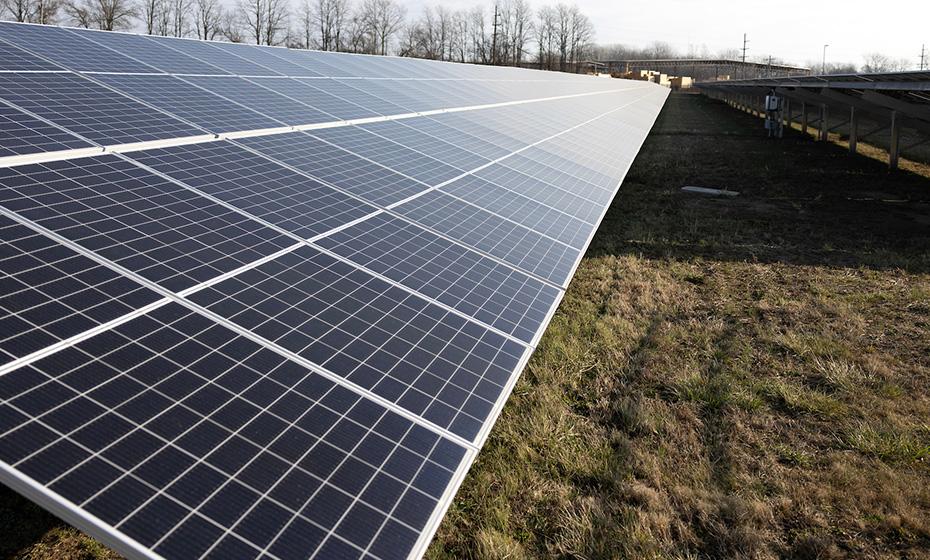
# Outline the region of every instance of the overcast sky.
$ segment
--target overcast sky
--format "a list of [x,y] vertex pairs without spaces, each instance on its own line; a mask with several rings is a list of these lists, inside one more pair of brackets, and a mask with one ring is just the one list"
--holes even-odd
[[[622,43],[642,47],[653,41],[666,41],[685,53],[690,45],[705,46],[713,53],[729,48],[742,48],[743,33],[749,33],[749,57],[770,55],[801,64],[810,61],[820,62],[824,44],[830,44],[827,53],[828,61],[862,64],[864,54],[878,51],[895,58],[908,58],[916,68],[923,42],[930,50],[930,0],[842,0],[782,0],[766,2],[727,0],[576,0],[577,5],[595,22],[598,43]],[[445,0],[441,3],[451,8],[468,8],[485,2],[481,0]],[[435,5],[433,0],[401,0],[415,14],[424,4]],[[534,8],[557,1],[529,0]],[[766,4],[774,7],[766,12]]]

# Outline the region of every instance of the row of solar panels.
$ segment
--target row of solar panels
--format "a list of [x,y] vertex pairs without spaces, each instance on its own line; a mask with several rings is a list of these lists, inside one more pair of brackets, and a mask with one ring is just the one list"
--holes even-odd
[[[535,84],[484,82],[212,77],[220,86],[204,88],[196,76],[74,74],[44,71],[0,73],[9,85],[1,95],[15,115],[32,119],[24,129],[5,123],[6,138],[53,138],[69,149],[76,134],[100,145],[261,127],[256,115],[293,125],[315,110],[344,120],[318,99],[338,99],[383,116],[421,110],[434,102],[451,109],[483,100],[530,100],[584,92],[584,96],[346,126],[217,140],[0,168],[0,469],[4,481],[129,555],[175,558],[397,558],[422,552],[555,307],[598,223],[666,97],[666,90],[642,83],[629,90],[615,82],[558,78]],[[347,57],[365,73],[507,75],[510,71],[394,59]],[[0,39],[9,42],[6,29],[35,36],[29,49],[72,71],[79,57],[77,45],[59,48],[67,29],[1,25]],[[29,83],[51,77],[100,88],[111,96],[79,95]],[[157,83],[219,93],[200,102],[187,89],[157,95]],[[271,81],[291,87],[286,110]],[[227,53],[241,47],[176,40]],[[2,66],[23,55],[7,46]],[[330,96],[300,99],[306,89]],[[149,111],[134,122],[132,110]]]
[[[363,87],[350,81],[287,78],[181,77],[166,75],[107,74],[90,76],[70,73],[13,72],[0,74],[0,111],[0,157],[94,146],[105,146],[191,136],[325,123],[414,113],[468,106],[503,103],[532,98],[537,88],[533,83],[505,87],[499,83],[465,82],[450,89],[444,81],[396,81],[366,80]],[[549,89],[549,95],[573,95],[582,90],[577,84],[568,83]]]
[[[468,79],[571,81],[571,75],[538,72],[515,68],[502,69],[473,65],[458,65],[408,58],[382,57],[375,65],[361,56],[352,54],[264,47],[251,45],[172,38],[0,22],[0,70],[70,70],[78,72],[139,73],[158,73],[204,75],[274,76],[349,78],[451,79],[458,80]],[[17,46],[38,56],[25,56]]]

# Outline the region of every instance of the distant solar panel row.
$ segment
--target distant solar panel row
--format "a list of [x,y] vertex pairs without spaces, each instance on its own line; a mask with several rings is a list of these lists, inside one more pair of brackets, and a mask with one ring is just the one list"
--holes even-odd
[[129,556],[175,558],[403,558],[421,555],[552,314],[580,258],[667,95],[655,86],[519,70],[0,23],[0,480]]

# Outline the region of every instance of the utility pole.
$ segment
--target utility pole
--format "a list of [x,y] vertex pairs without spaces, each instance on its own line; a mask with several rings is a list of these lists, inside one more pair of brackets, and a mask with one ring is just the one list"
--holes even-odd
[[922,45],[922,46],[920,58],[920,69],[921,71],[926,69],[926,59],[927,61],[926,44]]
[[745,78],[746,70],[745,66],[747,54],[748,46],[748,35],[744,32],[744,36],[742,52],[742,65],[740,69],[741,70],[740,75],[741,78]]
[[772,69],[773,57],[769,54],[768,60],[767,77],[771,77],[772,73]]
[[494,16],[493,25],[491,61],[491,65],[497,65],[497,42],[499,22],[499,16],[498,5],[495,1],[494,8]]
[[822,75],[826,74],[825,68],[826,54],[827,49],[829,46],[829,44],[825,44],[823,48],[822,70]]

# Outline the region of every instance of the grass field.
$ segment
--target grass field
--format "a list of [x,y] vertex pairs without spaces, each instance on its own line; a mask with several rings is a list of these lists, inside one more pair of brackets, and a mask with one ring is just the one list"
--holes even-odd
[[[881,162],[865,157],[850,158],[839,146],[815,143],[795,133],[782,140],[767,140],[758,120],[700,96],[673,94],[611,209],[549,329],[428,552],[429,559],[628,558],[930,558],[930,167],[909,164],[906,171],[889,173]],[[109,551],[6,490],[0,496],[0,555],[33,559],[108,558]],[[736,199],[716,199],[681,193],[682,185],[722,187],[742,192]]]

